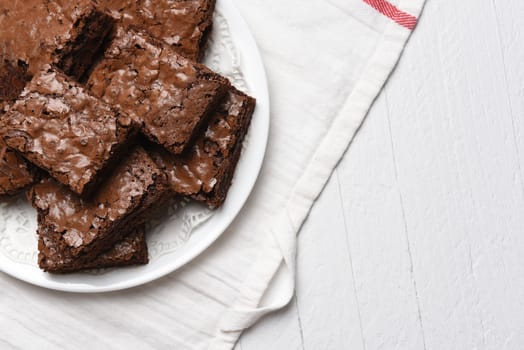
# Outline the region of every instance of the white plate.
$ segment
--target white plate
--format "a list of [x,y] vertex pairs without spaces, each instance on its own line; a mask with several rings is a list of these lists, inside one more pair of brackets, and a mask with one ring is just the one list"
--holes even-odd
[[47,288],[64,291],[90,293],[120,290],[140,285],[157,279],[176,270],[196,257],[212,244],[228,227],[244,205],[254,185],[264,158],[269,129],[269,99],[265,73],[257,46],[246,24],[230,0],[218,0],[213,33],[206,63],[214,69],[229,77],[233,84],[257,98],[257,106],[252,122],[227,200],[221,209],[212,212],[197,204],[188,202],[176,203],[165,208],[165,212],[152,221],[148,236],[150,263],[144,266],[92,271],[66,275],[53,275],[42,272],[36,265],[37,250],[36,227],[36,213],[21,196],[10,202],[1,204],[0,211],[0,269],[7,274],[29,283]]

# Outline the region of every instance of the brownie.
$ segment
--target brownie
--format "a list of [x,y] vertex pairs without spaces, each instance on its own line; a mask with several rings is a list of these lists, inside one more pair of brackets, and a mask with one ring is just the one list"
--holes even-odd
[[39,265],[43,270],[56,273],[73,271],[93,260],[102,253],[110,249],[116,242],[121,241],[129,230],[143,224],[153,209],[162,204],[169,191],[166,176],[142,148],[137,146],[111,173],[92,197],[84,200],[53,179],[47,177],[29,191],[28,196],[33,206],[37,209],[38,217],[39,255],[38,259]]
[[26,161],[13,151],[7,148],[0,138],[0,199],[7,196],[12,196],[24,190],[36,182],[36,172]]
[[[33,168],[23,158],[7,147],[0,137],[0,198],[17,194],[33,184],[37,178]],[[20,61],[15,63],[7,60],[0,65],[0,120],[1,120],[10,103],[18,97],[28,79],[27,74],[27,66]]]
[[83,270],[130,266],[133,265],[142,265],[147,264],[149,260],[146,240],[145,235],[145,225],[139,225],[138,227],[134,228],[132,232],[125,236],[123,240],[116,243],[112,248],[96,257],[95,259],[82,264],[78,264],[67,266],[60,270],[60,273],[67,273]]
[[92,65],[102,49],[106,37],[111,33],[114,28],[114,19],[103,11],[100,11],[91,0],[53,0],[59,4],[64,14],[71,19],[73,26],[70,31],[69,38],[63,45],[58,46],[54,49],[52,58],[60,69],[77,80],[82,80],[84,74]]
[[197,140],[187,153],[180,156],[173,155],[156,146],[150,146],[148,150],[157,164],[166,172],[170,186],[174,192],[201,201],[214,208],[220,207],[225,201],[242,148],[243,141],[253,115],[256,101],[252,98],[234,88],[231,88],[226,100],[212,117],[206,130]]
[[63,73],[47,65],[43,70],[37,73],[27,85],[19,98],[2,118],[0,132],[7,146],[15,150],[32,163],[45,170],[56,179],[69,187],[78,194],[87,196],[103,177],[106,170],[117,160],[136,134],[136,124],[127,116],[115,111],[107,104],[91,95],[79,84],[73,81]]
[[109,15],[99,10],[91,0],[25,0],[23,1],[3,1],[0,10],[0,62],[7,60],[14,62],[20,61],[27,65],[29,74],[32,75],[39,71],[44,64],[56,64],[70,74],[79,79],[86,68],[92,61],[104,40],[113,27],[114,19]]
[[105,101],[123,111],[142,124],[142,132],[153,142],[161,145],[174,154],[182,153],[192,141],[208,117],[222,99],[230,85],[227,79],[215,74],[206,67],[180,56],[169,47],[151,38],[144,34],[119,28],[113,40],[105,52],[103,57],[90,74],[87,85],[91,92]]
[[22,61],[11,61],[5,58],[0,64],[0,118],[7,104],[15,100],[23,90],[25,85],[30,79],[27,69],[27,65]]
[[121,24],[127,27],[133,27],[140,28],[146,31],[152,36],[172,46],[180,54],[192,60],[197,60],[202,58],[207,40],[212,27],[215,0],[158,0],[154,1],[104,0],[98,0],[99,4],[109,10],[112,15],[120,20]]

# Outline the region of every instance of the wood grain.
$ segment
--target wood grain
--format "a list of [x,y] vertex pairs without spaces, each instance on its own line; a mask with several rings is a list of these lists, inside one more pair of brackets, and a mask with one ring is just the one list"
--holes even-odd
[[386,348],[424,348],[424,332],[420,311],[416,282],[413,275],[413,264],[408,239],[410,233],[406,223],[403,199],[399,186],[389,126],[388,106],[384,94],[377,101],[371,113],[376,116],[370,119],[359,137],[365,138],[372,137],[372,142],[361,142],[357,140],[349,152],[348,157],[339,167],[338,176],[346,221],[346,228],[358,287],[357,292],[362,316],[364,341],[367,349]]
[[[297,294],[296,298],[301,321],[305,349],[342,349],[349,342],[354,350],[363,349],[361,320],[351,259],[347,247],[348,242],[345,228],[344,213],[342,209],[337,181],[331,181],[324,191],[310,217],[311,224],[306,226],[299,237],[299,244],[298,263],[300,267],[297,278]],[[345,300],[336,308],[332,308],[333,300]],[[317,337],[320,333],[324,337]]]
[[[424,14],[394,75],[377,101],[360,133],[334,175],[303,230],[299,246],[297,305],[291,312],[302,327],[287,328],[289,339],[303,338],[304,349],[521,349],[524,342],[523,316],[524,266],[524,119],[524,2],[517,0],[498,1],[494,0],[428,0]],[[242,350],[259,349],[270,337],[254,328],[249,334],[249,344],[242,343]],[[271,327],[271,319],[259,324],[259,329]],[[285,344],[281,334],[279,344]]]

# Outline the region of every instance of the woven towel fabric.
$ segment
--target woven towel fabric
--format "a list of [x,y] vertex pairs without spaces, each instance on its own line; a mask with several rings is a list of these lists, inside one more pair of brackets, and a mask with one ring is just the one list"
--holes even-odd
[[293,296],[296,246],[296,235],[333,170],[352,140],[371,105],[397,62],[422,9],[424,0],[235,0],[259,43],[268,74],[271,99],[271,129],[268,150],[263,169],[252,196],[238,218],[219,241],[203,255],[185,268],[154,283],[127,291],[97,295],[74,295],[49,291],[24,284],[4,275],[0,275],[0,329],[9,330],[0,335],[1,341],[24,349],[36,346],[34,339],[39,337],[39,348],[84,348],[88,347],[158,349],[232,349],[242,331],[268,313],[285,306]]

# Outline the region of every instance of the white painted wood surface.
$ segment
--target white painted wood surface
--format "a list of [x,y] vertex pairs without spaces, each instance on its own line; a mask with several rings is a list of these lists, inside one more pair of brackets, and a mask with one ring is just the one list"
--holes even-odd
[[297,296],[286,310],[267,318],[242,336],[237,350],[281,349],[523,349],[524,342],[524,0],[428,0],[425,11],[397,69],[373,108],[360,133],[321,196],[299,238]]

